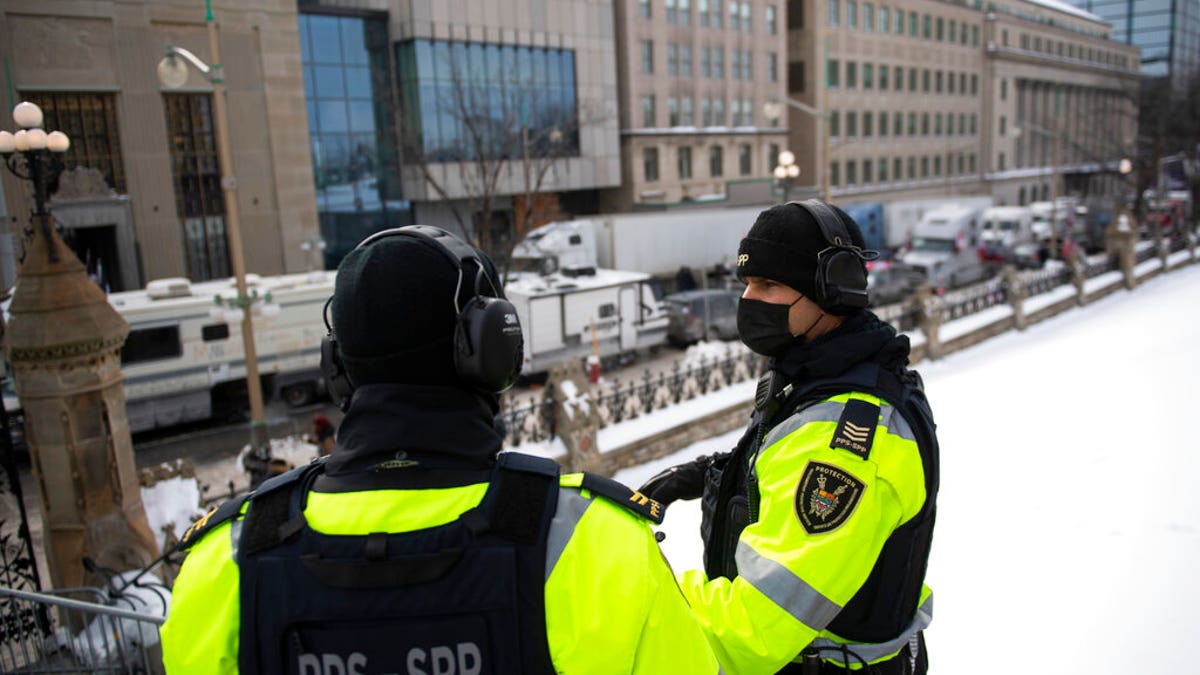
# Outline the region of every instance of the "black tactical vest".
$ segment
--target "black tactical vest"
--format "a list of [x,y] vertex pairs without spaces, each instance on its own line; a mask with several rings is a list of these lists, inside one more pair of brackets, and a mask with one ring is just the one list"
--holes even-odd
[[323,465],[308,466],[267,482],[253,496],[235,554],[240,568],[241,604],[239,668],[242,675],[285,673],[292,675],[364,675],[382,673],[406,675],[478,675],[506,673],[553,673],[545,629],[544,592],[547,536],[558,496],[558,467],[553,461],[503,452],[482,502],[449,524],[409,533],[347,536],[319,534],[308,526],[302,514],[309,489]]
[[907,370],[903,379],[873,363],[862,363],[837,378],[819,379],[797,384],[792,391],[784,393],[785,402],[773,402],[777,412],[770,410],[774,393],[759,398],[751,425],[730,455],[709,467],[702,502],[702,534],[705,544],[705,567],[709,578],[738,576],[734,556],[741,531],[758,518],[757,479],[753,467],[763,440],[774,426],[804,408],[839,394],[855,391],[874,395],[895,406],[914,431],[924,468],[926,500],[918,514],[890,535],[865,583],[826,629],[852,642],[879,643],[894,639],[911,623],[920,598],[932,541],[939,476],[936,426],[917,373]]

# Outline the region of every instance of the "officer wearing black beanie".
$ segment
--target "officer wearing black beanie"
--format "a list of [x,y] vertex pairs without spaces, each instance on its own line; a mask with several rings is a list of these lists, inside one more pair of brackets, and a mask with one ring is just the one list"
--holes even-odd
[[[442,229],[414,225],[373,235],[340,264],[330,309],[330,333],[322,349],[330,388],[352,392],[331,453],[306,466],[265,482],[251,496],[225,504],[186,533],[182,546],[191,549],[175,584],[171,614],[161,634],[166,672],[392,672],[527,673],[584,672],[649,675],[670,672],[716,674],[719,666],[659,550],[649,523],[660,508],[619,483],[586,474],[561,475],[554,460],[502,451],[503,437],[495,421],[499,392],[508,384],[522,353],[517,317],[487,256]],[[488,346],[499,348],[494,364],[486,358]]]
[[909,341],[866,309],[866,261],[872,257],[855,222],[837,207],[813,200],[774,206],[762,212],[739,245],[737,274],[748,285],[737,308],[740,338],[754,351],[770,357],[758,387],[755,414],[736,448],[671,468],[650,479],[639,491],[661,502],[702,498],[705,569],[680,574],[680,586],[708,635],[725,671],[816,675],[845,674],[853,670],[881,675],[925,674],[927,665],[923,633],[932,616],[932,597],[923,580],[931,541],[938,481],[938,446],[932,416],[916,373],[907,369]]

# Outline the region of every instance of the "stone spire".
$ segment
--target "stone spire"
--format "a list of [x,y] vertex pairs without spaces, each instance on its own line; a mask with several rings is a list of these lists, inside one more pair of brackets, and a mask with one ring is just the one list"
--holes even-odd
[[123,571],[145,566],[157,557],[158,548],[142,504],[126,410],[119,352],[130,329],[48,221],[31,237],[13,292],[4,342],[17,394],[21,401],[33,469],[41,499],[46,554],[54,587],[96,586],[102,581],[87,574],[82,562],[85,557],[106,568]]

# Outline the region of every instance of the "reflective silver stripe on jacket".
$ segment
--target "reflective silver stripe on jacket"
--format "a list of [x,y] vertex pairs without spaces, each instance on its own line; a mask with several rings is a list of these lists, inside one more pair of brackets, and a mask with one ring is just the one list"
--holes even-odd
[[[806,424],[814,422],[824,422],[839,423],[845,403],[824,401],[797,412],[773,428],[764,440],[762,447],[767,448]],[[880,409],[880,424],[887,428],[888,433],[912,442],[917,442],[910,426],[892,405],[882,401]]]
[[577,525],[593,501],[584,497],[575,489],[560,488],[555,513],[551,523],[548,535],[545,571],[545,577],[547,581],[573,534]]
[[843,608],[830,600],[780,563],[762,556],[746,543],[739,541],[735,556],[739,576],[777,605],[803,624],[818,631],[823,629]]
[[[883,643],[870,644],[858,643],[845,643],[846,649],[868,663],[892,657],[899,652],[917,633],[930,625],[933,611],[933,598],[932,594],[917,610],[913,620],[897,638]],[[824,638],[818,638],[809,645],[821,653],[822,658],[844,666],[842,662],[831,655],[840,655],[843,644]]]

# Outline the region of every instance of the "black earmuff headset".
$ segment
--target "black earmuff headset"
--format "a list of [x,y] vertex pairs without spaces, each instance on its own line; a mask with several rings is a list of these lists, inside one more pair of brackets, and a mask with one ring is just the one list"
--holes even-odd
[[[424,225],[414,225],[380,231],[361,241],[355,249],[364,248],[382,239],[397,236],[414,238],[430,242],[452,262],[458,271],[458,279],[452,300],[457,315],[453,343],[455,371],[462,384],[490,393],[499,393],[511,387],[519,376],[523,360],[523,338],[516,310],[505,297],[487,271],[476,249],[443,229]],[[355,387],[346,370],[328,314],[333,296],[325,304],[324,316],[327,332],[321,347],[321,367],[331,399],[342,408],[348,404]],[[468,261],[475,265],[474,296],[460,307],[459,298]],[[485,295],[485,284],[491,291]]]
[[868,306],[867,276],[864,263],[879,257],[878,251],[863,249],[855,244],[841,218],[827,204],[815,199],[788,202],[808,212],[817,223],[828,246],[818,253],[814,287],[817,297],[812,298],[820,308],[833,314],[846,315]]

